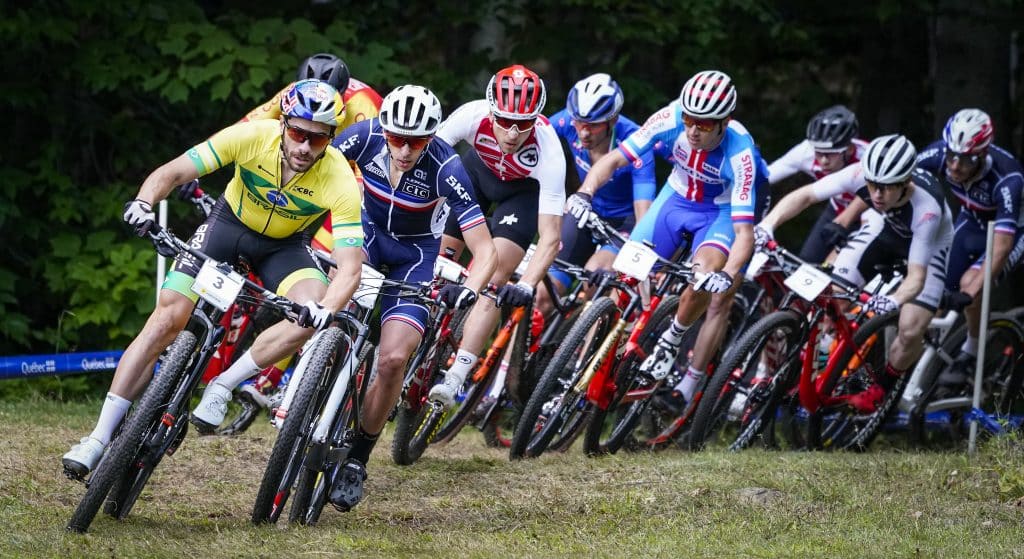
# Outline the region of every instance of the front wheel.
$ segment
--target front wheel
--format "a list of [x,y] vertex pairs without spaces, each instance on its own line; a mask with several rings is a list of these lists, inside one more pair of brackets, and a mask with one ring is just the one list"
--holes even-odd
[[150,383],[134,411],[128,419],[120,434],[112,441],[106,454],[89,480],[87,490],[67,525],[68,531],[85,532],[96,515],[115,482],[120,482],[119,489],[113,496],[113,502],[110,506],[111,513],[117,515],[123,507],[126,515],[129,504],[119,502],[132,487],[125,484],[123,479],[130,463],[139,453],[148,433],[160,425],[160,414],[181,378],[187,364],[197,345],[197,339],[194,333],[186,330],[180,333],[166,352],[161,362],[159,371]]
[[318,416],[326,402],[331,386],[329,381],[334,380],[337,361],[344,338],[342,331],[336,327],[331,327],[324,332],[314,346],[306,351],[312,352],[284,422],[279,433],[263,476],[253,508],[251,518],[254,524],[275,523],[278,519],[305,458],[308,444]]

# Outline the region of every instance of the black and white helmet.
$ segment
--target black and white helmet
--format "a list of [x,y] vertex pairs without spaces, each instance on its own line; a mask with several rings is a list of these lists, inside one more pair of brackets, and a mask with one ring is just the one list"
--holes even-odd
[[439,126],[442,119],[442,109],[439,99],[429,90],[419,85],[402,85],[387,94],[383,100],[378,118],[383,129],[390,133],[407,136],[429,136],[434,134]]
[[896,184],[906,181],[912,173],[916,165],[916,150],[914,146],[906,137],[896,134],[875,138],[866,149],[862,162],[865,179],[876,184]]
[[721,71],[710,70],[697,73],[686,82],[681,91],[679,100],[684,113],[695,118],[720,120],[730,116],[736,106],[737,100],[737,94],[729,76]]
[[855,114],[843,105],[835,105],[820,112],[813,117],[808,124],[805,137],[816,151],[840,151],[846,149],[858,132],[858,122]]

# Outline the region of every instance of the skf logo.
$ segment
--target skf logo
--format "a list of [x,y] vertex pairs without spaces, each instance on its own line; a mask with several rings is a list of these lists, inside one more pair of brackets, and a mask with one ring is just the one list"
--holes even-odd
[[1004,186],[1000,188],[1000,194],[1002,198],[1004,210],[1008,213],[1012,213],[1013,212],[1011,195],[1008,186]]
[[420,179],[418,180],[425,181],[427,178],[427,174],[425,170],[421,169],[415,169],[413,174],[415,178]]
[[449,175],[445,181],[456,193],[461,199],[467,201],[467,202],[472,201],[472,198],[458,180],[453,176]]
[[351,136],[343,141],[335,147],[343,152],[347,151],[355,145],[358,140],[358,136]]
[[517,153],[516,157],[519,162],[525,166],[530,167],[535,167],[539,161],[539,155],[536,146],[531,146]]

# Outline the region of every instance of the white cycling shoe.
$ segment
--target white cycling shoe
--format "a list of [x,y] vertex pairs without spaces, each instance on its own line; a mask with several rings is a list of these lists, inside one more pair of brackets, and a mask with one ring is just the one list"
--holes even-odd
[[665,378],[672,370],[679,351],[679,346],[670,344],[662,339],[659,339],[655,346],[654,350],[644,361],[640,367],[640,373],[648,376],[655,381],[659,381]]
[[192,422],[200,432],[205,434],[212,433],[214,429],[222,423],[227,413],[227,404],[232,400],[232,394],[230,389],[214,382],[208,385],[198,406],[192,411],[191,418]]
[[96,466],[103,455],[106,446],[98,440],[88,436],[81,439],[80,443],[73,446],[70,451],[63,455],[62,462],[66,475],[74,479],[81,479],[88,475]]
[[449,372],[445,374],[444,381],[432,387],[428,395],[429,399],[440,403],[446,408],[451,408],[454,404],[457,396],[465,380]]

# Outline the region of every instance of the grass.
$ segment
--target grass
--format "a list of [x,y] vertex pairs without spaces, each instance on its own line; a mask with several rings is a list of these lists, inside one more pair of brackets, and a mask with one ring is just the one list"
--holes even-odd
[[320,556],[595,557],[1024,557],[1024,502],[1000,489],[1000,476],[1024,474],[1024,453],[1019,446],[990,444],[973,460],[959,453],[913,453],[891,450],[861,454],[708,451],[694,455],[677,451],[591,459],[576,450],[531,461],[508,462],[507,452],[486,448],[479,434],[465,432],[446,447],[431,448],[414,467],[397,467],[390,462],[388,436],[379,445],[370,464],[366,500],[346,515],[328,508],[317,527],[252,527],[247,519],[276,432],[262,420],[243,436],[225,438],[189,436],[177,454],[163,461],[127,522],[117,522],[100,513],[87,535],[69,534],[63,528],[85,488],[64,478],[58,461],[68,445],[90,429],[99,403],[62,404],[42,401],[0,403],[0,523],[6,533],[0,540],[0,557],[316,557]]

